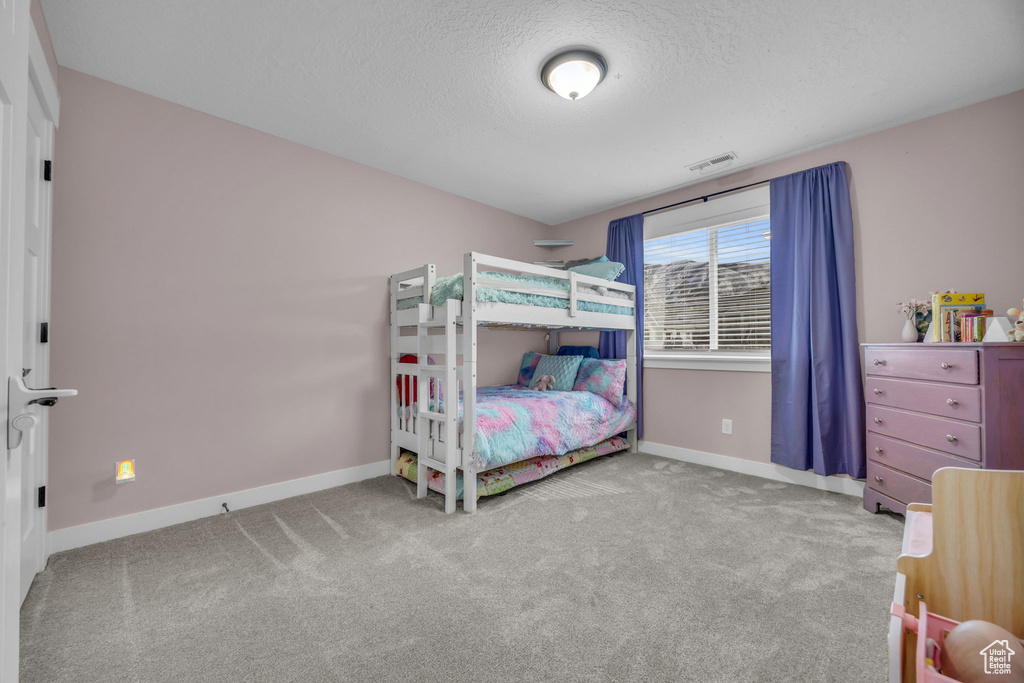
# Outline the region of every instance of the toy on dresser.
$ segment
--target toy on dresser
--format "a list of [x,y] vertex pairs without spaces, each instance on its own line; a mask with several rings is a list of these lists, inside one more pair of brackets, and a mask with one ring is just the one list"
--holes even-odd
[[1024,302],[1021,309],[1012,308],[1007,311],[1007,315],[1011,317],[1016,317],[1016,321],[1013,323],[1013,327],[1008,333],[1008,340],[1019,342],[1024,341]]

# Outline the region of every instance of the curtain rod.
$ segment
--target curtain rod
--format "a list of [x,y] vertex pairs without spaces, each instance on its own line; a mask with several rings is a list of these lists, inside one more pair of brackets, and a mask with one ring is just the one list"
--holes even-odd
[[694,202],[699,201],[707,202],[709,198],[715,197],[721,195],[769,183],[772,179],[765,180],[737,187],[732,188],[682,201],[667,205],[657,208],[641,212],[641,215],[647,215]]

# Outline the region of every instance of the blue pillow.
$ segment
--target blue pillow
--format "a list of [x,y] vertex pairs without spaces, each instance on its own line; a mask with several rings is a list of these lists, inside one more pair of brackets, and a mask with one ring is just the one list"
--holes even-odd
[[534,352],[526,352],[523,357],[520,372],[517,383],[519,385],[528,387],[534,375],[536,367],[542,354]]
[[580,274],[609,280],[615,280],[625,269],[624,264],[607,260],[607,257],[603,256],[602,260],[566,269]]
[[560,346],[556,355],[562,356],[569,355],[579,355],[585,358],[600,359],[598,349],[592,346]]
[[572,391],[583,356],[575,355],[555,356],[545,355],[541,357],[529,386],[531,389],[535,387],[540,377],[544,375],[549,375],[553,377],[552,389],[558,391]]

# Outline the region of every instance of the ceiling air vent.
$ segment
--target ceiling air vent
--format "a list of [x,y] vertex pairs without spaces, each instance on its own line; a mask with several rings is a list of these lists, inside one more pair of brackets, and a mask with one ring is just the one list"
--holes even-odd
[[690,171],[698,172],[702,175],[709,175],[720,171],[730,167],[737,158],[734,152],[727,152],[702,161],[689,166]]

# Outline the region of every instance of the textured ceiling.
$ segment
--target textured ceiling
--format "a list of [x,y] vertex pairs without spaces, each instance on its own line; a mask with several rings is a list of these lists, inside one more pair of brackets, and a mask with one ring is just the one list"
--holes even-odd
[[[726,0],[502,0],[41,0],[61,65],[549,224],[558,223],[702,179],[686,166],[722,152],[734,151],[740,160],[728,171],[955,108],[1024,88],[1024,3],[1020,0]],[[609,76],[588,98],[572,103],[545,89],[537,76],[545,58],[567,46],[596,48],[608,59]]]

